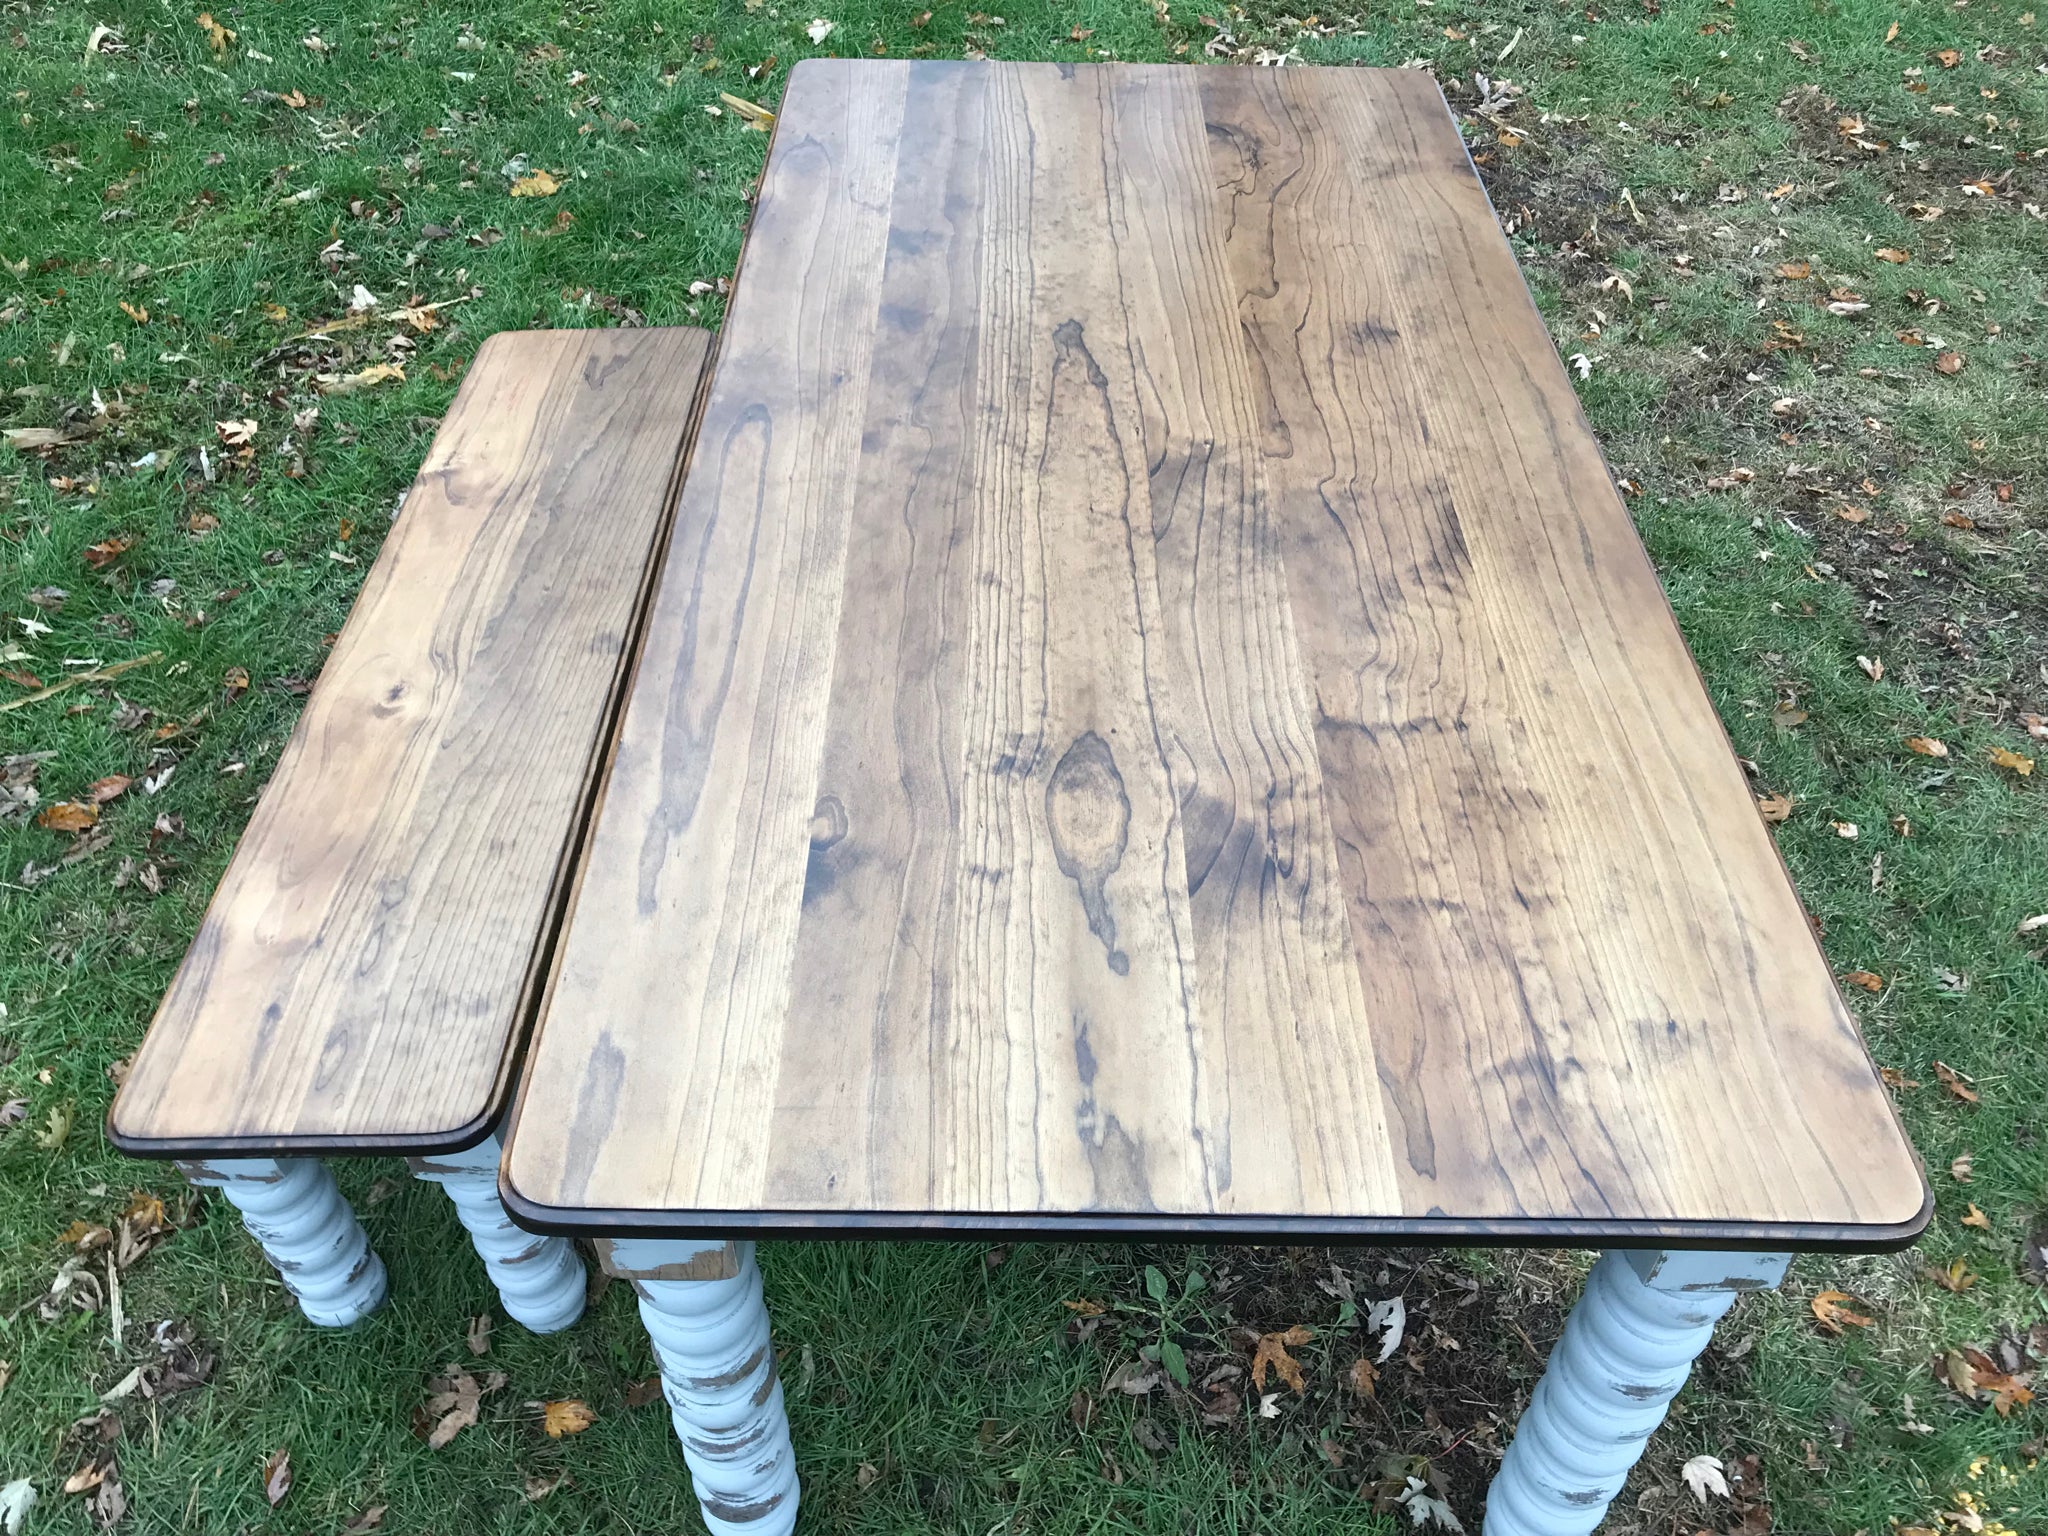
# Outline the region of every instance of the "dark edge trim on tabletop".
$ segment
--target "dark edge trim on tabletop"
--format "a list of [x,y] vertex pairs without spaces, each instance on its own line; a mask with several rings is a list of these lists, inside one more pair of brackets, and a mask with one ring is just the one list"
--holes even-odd
[[173,1160],[311,1156],[320,1158],[431,1155],[448,1155],[468,1150],[486,1140],[503,1119],[503,1091],[495,1089],[485,1113],[442,1133],[393,1133],[346,1136],[328,1135],[271,1135],[240,1137],[130,1139],[115,1132],[110,1105],[104,1129],[109,1143],[125,1156],[145,1160]]
[[1905,1223],[1874,1225],[1713,1221],[1664,1222],[1541,1218],[1474,1219],[1428,1216],[1322,1217],[1180,1215],[1100,1212],[995,1214],[989,1213],[775,1211],[753,1212],[664,1212],[560,1208],[530,1202],[508,1183],[501,1163],[499,1195],[518,1226],[537,1232],[578,1237],[702,1238],[875,1241],[886,1240],[1140,1241],[1205,1243],[1537,1247],[1620,1247],[1793,1252],[1895,1252],[1915,1244],[1932,1218],[1935,1199],[1923,1177],[1921,1210]]
[[[291,1134],[201,1138],[128,1138],[114,1125],[119,1092],[109,1104],[102,1124],[109,1143],[125,1156],[147,1160],[305,1156],[323,1157],[449,1155],[473,1149],[503,1125],[509,1130],[512,1093],[547,988],[551,985],[555,951],[580,880],[584,853],[616,752],[618,736],[669,547],[676,509],[695,445],[723,335],[700,327],[675,327],[701,334],[705,338],[696,381],[677,443],[653,539],[639,579],[637,597],[593,747],[591,765],[562,854],[492,1089],[480,1114],[439,1133]],[[465,385],[482,358],[481,346],[464,379]]]

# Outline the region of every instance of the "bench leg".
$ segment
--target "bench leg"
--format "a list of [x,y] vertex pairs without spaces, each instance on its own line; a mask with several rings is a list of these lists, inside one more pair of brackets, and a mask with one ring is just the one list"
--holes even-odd
[[797,1521],[798,1487],[785,1407],[753,1243],[622,1239],[599,1245],[606,1271],[632,1282],[660,1369],[664,1392],[707,1527],[717,1536],[787,1536]]
[[309,1320],[320,1326],[341,1327],[357,1322],[380,1306],[387,1293],[386,1271],[325,1166],[312,1158],[269,1159],[184,1160],[178,1166],[192,1184],[217,1188],[241,1213],[245,1224]]
[[1790,1255],[1614,1249],[1601,1255],[1539,1381],[1488,1494],[1483,1536],[1586,1536],[1598,1526],[1720,1320],[1742,1291],[1773,1288],[1782,1280]]
[[410,1168],[419,1179],[439,1183],[451,1199],[509,1315],[535,1334],[564,1330],[581,1317],[587,1292],[584,1271],[569,1238],[531,1234],[512,1223],[499,1197],[497,1183],[501,1144],[496,1135],[461,1153],[409,1158]]

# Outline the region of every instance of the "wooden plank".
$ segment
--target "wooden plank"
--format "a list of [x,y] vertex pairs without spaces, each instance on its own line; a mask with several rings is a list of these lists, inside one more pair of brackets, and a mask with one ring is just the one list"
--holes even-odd
[[[855,482],[866,412],[863,388],[876,349],[877,305],[903,111],[902,68],[887,66],[872,79],[805,69],[817,85],[786,100],[698,441],[577,901],[580,910],[615,914],[613,929],[584,924],[565,934],[549,1004],[553,1016],[581,1021],[541,1041],[530,1073],[571,1106],[558,1122],[530,1125],[530,1150],[551,1149],[565,1199],[596,1182],[690,1178],[759,1190],[767,1153],[757,1129],[771,1104],[782,1038],[760,1026],[787,1013],[791,953],[805,881]],[[652,1148],[615,1133],[615,1127],[661,1130]]]
[[1035,1230],[1886,1243],[1918,1230],[1926,1191],[1432,81],[1417,72],[810,62],[791,80],[707,419],[758,433],[744,461],[698,457],[681,514],[705,553],[666,571],[650,648],[507,1158],[506,1196],[531,1221],[654,1230]]
[[506,332],[484,343],[381,551],[109,1116],[116,1145],[143,1156],[271,1149],[433,1151],[476,1139],[501,1112],[530,1000],[623,691],[625,660],[647,589],[710,340],[701,330]]

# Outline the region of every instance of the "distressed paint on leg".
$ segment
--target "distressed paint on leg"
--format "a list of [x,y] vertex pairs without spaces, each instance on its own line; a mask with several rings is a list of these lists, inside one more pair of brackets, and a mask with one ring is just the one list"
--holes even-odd
[[[730,1277],[704,1280],[632,1279],[661,1371],[664,1394],[705,1521],[715,1536],[784,1536],[794,1528],[799,1495],[785,1409],[752,1242],[731,1244]],[[606,1258],[639,1273],[692,1262],[702,1245],[639,1240],[615,1244]]]
[[216,1188],[241,1214],[245,1225],[309,1320],[320,1326],[345,1327],[372,1313],[385,1300],[388,1284],[385,1270],[327,1169],[314,1159],[216,1159],[179,1162],[180,1171],[196,1186]]
[[566,1329],[581,1317],[587,1293],[583,1269],[569,1238],[529,1233],[512,1222],[498,1194],[497,1177],[501,1146],[496,1135],[464,1152],[409,1159],[415,1177],[440,1184],[449,1196],[509,1315],[535,1334],[546,1334]]
[[1789,1261],[1789,1255],[1608,1251],[1598,1260],[1518,1426],[1488,1495],[1483,1536],[1588,1536],[1599,1524],[1712,1334],[1712,1329],[1741,1292],[1777,1285]]

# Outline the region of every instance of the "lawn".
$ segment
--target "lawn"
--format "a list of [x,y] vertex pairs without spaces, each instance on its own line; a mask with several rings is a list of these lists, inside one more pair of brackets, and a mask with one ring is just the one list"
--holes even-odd
[[[784,0],[502,0],[467,17],[379,0],[250,0],[246,5],[0,4],[0,1009],[0,1483],[33,1483],[26,1532],[682,1532],[696,1519],[628,1293],[614,1286],[562,1337],[472,1325],[492,1299],[443,1195],[381,1162],[341,1170],[393,1278],[391,1306],[346,1334],[305,1327],[226,1207],[108,1149],[102,1115],[455,384],[483,336],[506,327],[718,323],[766,141],[720,92],[774,108],[791,64],[817,54],[1176,60],[1211,68],[1370,63],[1433,69],[1452,103],[1804,898],[1937,1187],[1937,1218],[1918,1250],[1891,1258],[1813,1258],[1732,1315],[1609,1521],[1613,1532],[2048,1532],[2047,1414],[2028,1391],[2048,1354],[2048,771],[2032,772],[2048,734],[2048,32],[2023,0],[1389,0],[1307,16],[1178,0],[1026,0],[1003,13]],[[1483,1489],[1586,1261],[1554,1253],[936,1245],[775,1247],[763,1257],[813,1531],[1222,1532],[1407,1529],[1389,1498],[1421,1476],[1476,1533]],[[479,1420],[435,1450],[415,1430],[434,1377],[454,1368],[488,1387]],[[1404,1341],[1361,1393],[1369,1303],[1402,1295]],[[1293,1330],[1302,1388],[1247,1376],[1256,1336]],[[1193,1392],[1130,1367],[1170,1336],[1189,1354]],[[580,1434],[549,1438],[541,1404],[573,1398],[596,1414]],[[1693,1494],[1680,1467],[1718,1457],[1730,1489]]]

